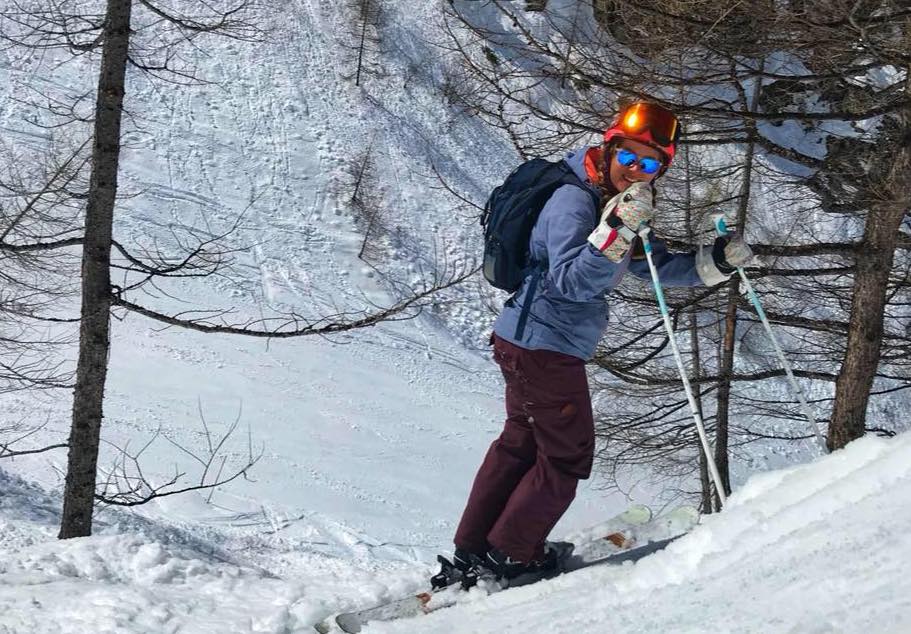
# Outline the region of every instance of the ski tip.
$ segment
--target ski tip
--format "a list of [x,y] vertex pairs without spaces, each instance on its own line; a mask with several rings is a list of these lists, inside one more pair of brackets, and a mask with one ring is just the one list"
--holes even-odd
[[327,621],[323,621],[314,625],[314,630],[320,634],[328,634],[331,630],[331,626]]
[[702,515],[697,507],[689,506],[681,506],[674,509],[669,513],[659,516],[659,519],[664,519],[667,521],[681,520],[690,522],[697,525]]
[[653,516],[653,512],[650,506],[643,504],[634,504],[629,507],[624,514],[629,514],[639,517],[647,518],[646,521],[650,520]]
[[360,618],[354,614],[339,614],[335,620],[337,625],[347,634],[357,634],[361,632],[362,626]]

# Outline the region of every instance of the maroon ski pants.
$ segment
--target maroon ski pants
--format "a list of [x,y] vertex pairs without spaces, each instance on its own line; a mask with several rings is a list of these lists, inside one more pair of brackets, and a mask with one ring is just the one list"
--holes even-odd
[[566,354],[545,350],[527,350],[494,336],[494,357],[501,369],[506,383],[506,420],[502,433],[491,445],[478,472],[454,539],[456,546],[481,555],[493,546],[515,560],[528,563],[543,556],[544,540],[574,499],[578,480],[588,478],[591,471],[594,448],[593,419],[589,389],[583,360]]

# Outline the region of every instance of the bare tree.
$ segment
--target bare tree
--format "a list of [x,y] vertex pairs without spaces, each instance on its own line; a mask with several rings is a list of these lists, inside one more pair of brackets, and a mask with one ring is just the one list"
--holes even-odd
[[[207,502],[211,501],[211,497],[215,490],[240,478],[245,478],[262,456],[262,449],[254,450],[252,436],[248,430],[246,452],[238,463],[229,463],[230,454],[229,445],[240,423],[240,413],[221,435],[216,435],[207,421],[200,405],[199,414],[206,446],[200,451],[195,451],[174,440],[159,429],[136,452],[131,452],[128,443],[118,448],[113,463],[106,468],[102,468],[102,481],[95,493],[95,501],[109,505],[133,507],[146,504],[156,499],[190,492],[208,491]],[[199,476],[187,483],[188,474],[175,465],[173,474],[162,482],[155,482],[144,472],[142,457],[161,437],[199,467]]]
[[[911,214],[911,106],[907,106],[897,117],[896,145],[884,144],[880,156],[886,168],[874,176],[867,192],[871,195],[870,212],[867,216],[860,248],[855,260],[856,268],[845,355],[836,384],[835,401],[829,427],[829,446],[834,450],[865,434],[867,405],[881,359],[890,281],[901,223]],[[906,81],[906,94],[911,95],[911,84]],[[911,34],[911,18],[907,18],[909,30]],[[911,62],[905,72],[911,74]]]
[[[77,55],[100,56],[94,115],[88,186],[84,195],[85,223],[65,246],[82,245],[82,301],[79,348],[61,538],[91,534],[93,504],[97,497],[96,482],[112,308],[128,309],[163,323],[208,332],[219,332],[269,338],[281,338],[339,332],[394,319],[413,318],[438,290],[462,282],[472,271],[439,267],[417,287],[393,285],[392,291],[398,299],[390,305],[315,317],[291,313],[232,321],[230,311],[202,310],[171,315],[137,303],[131,297],[143,287],[163,278],[212,276],[222,270],[232,252],[220,243],[233,228],[216,237],[191,232],[186,239],[177,241],[184,252],[176,256],[118,243],[113,232],[118,185],[126,79],[129,68],[175,84],[194,84],[203,81],[179,53],[180,46],[200,46],[204,37],[219,36],[253,43],[263,36],[256,24],[261,6],[251,0],[200,2],[178,8],[150,0],[107,0],[103,13],[91,13],[93,7],[70,1],[21,0],[0,13],[0,36],[16,45],[38,49],[61,48]],[[57,109],[74,120],[85,120],[76,107]],[[123,282],[116,286],[111,280],[112,271],[122,272]],[[129,453],[121,464],[134,464]],[[41,247],[58,249],[63,243]]]
[[363,261],[375,264],[381,260],[381,241],[386,230],[383,224],[383,198],[381,188],[376,175],[374,151],[374,145],[371,141],[351,163],[351,194],[348,201],[355,214],[355,219],[361,226],[364,235],[358,255]]
[[[702,149],[710,161],[695,180],[688,171],[685,181],[699,191],[722,184],[720,194],[704,198],[687,194],[674,168],[664,178],[661,228],[674,248],[685,249],[706,240],[704,214],[726,209],[751,236],[760,255],[774,257],[774,263],[750,271],[775,327],[780,329],[800,379],[818,383],[821,393],[841,384],[833,396],[817,398],[816,406],[834,402],[833,425],[848,405],[855,429],[863,430],[858,408],[867,409],[860,393],[893,394],[907,377],[907,333],[897,329],[908,288],[907,258],[891,259],[896,248],[908,249],[897,229],[907,208],[905,158],[861,153],[858,149],[907,147],[906,124],[893,125],[907,110],[909,9],[896,1],[763,3],[597,0],[587,21],[554,8],[532,23],[510,3],[493,0],[483,10],[471,3],[453,3],[447,14],[448,49],[461,76],[450,85],[449,99],[503,132],[522,156],[546,155],[596,136],[610,119],[619,98],[650,98],[670,106],[686,120],[683,146]],[[611,336],[595,361],[617,382],[599,381],[613,398],[610,414],[599,426],[610,470],[634,463],[662,464],[666,475],[695,469],[676,458],[681,451],[693,454],[693,431],[668,358],[666,341],[648,293],[625,284],[612,298]],[[803,441],[808,433],[782,433],[769,427],[786,420],[805,429],[799,409],[780,397],[774,400],[743,388],[782,377],[781,368],[762,367],[765,355],[755,313],[732,281],[730,286],[668,296],[675,323],[694,310],[702,317],[698,337],[722,347],[714,366],[694,342],[688,352],[702,398],[716,393],[716,415],[706,420],[719,435],[717,459],[724,464],[735,445],[753,440]],[[866,186],[868,164],[895,167],[886,171],[875,188]],[[726,146],[747,159],[733,165],[720,163],[715,149]],[[733,358],[738,345],[749,369],[735,372]],[[760,187],[764,209],[755,209]],[[736,401],[738,427],[731,426]],[[884,330],[880,348],[876,328]],[[840,363],[840,376],[829,369]],[[840,434],[830,428],[830,442]]]
[[111,294],[110,268],[113,220],[120,152],[120,134],[129,43],[132,0],[109,0],[101,34],[103,49],[96,107],[92,173],[86,211],[82,274],[82,300],[79,355],[77,372],[60,538],[78,537],[91,534],[104,390],[107,372]]
[[346,41],[343,45],[354,53],[354,70],[353,75],[356,86],[360,86],[362,81],[362,74],[376,74],[382,72],[382,68],[375,58],[381,51],[382,41],[381,33],[387,19],[386,12],[381,0],[347,0],[349,11],[352,17],[350,24],[350,36],[354,41],[353,45]]

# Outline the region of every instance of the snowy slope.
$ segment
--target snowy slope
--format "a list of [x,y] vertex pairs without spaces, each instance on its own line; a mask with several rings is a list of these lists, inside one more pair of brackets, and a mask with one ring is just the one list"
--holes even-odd
[[[491,184],[472,182],[479,175],[494,178],[516,159],[507,148],[467,117],[455,121],[436,95],[435,72],[425,39],[437,7],[396,7],[389,28],[388,77],[372,78],[369,95],[344,78],[338,58],[345,7],[303,0],[284,4],[265,42],[254,46],[223,40],[200,40],[184,54],[210,85],[175,87],[132,73],[128,88],[116,238],[136,249],[160,245],[170,250],[191,231],[208,237],[238,226],[226,239],[235,259],[222,277],[164,283],[132,298],[159,311],[232,310],[235,321],[294,312],[310,318],[385,305],[395,300],[390,284],[356,257],[363,234],[342,193],[351,161],[368,141],[374,149],[388,225],[399,231],[381,242],[388,254],[381,271],[393,281],[411,283],[442,257],[455,266],[468,265],[477,253],[478,229],[474,219],[453,215],[450,201],[431,174],[430,160],[474,195]],[[502,421],[501,380],[486,351],[484,337],[492,319],[468,289],[444,326],[434,314],[348,334],[274,341],[180,331],[122,311],[114,319],[100,466],[107,469],[121,447],[139,448],[159,432],[195,453],[206,449],[202,420],[218,435],[238,419],[240,430],[229,442],[227,470],[245,459],[249,435],[262,457],[247,480],[239,480],[212,493],[164,499],[135,510],[136,515],[182,530],[214,535],[242,559],[295,575],[311,567],[313,558],[330,560],[346,574],[432,561],[434,553],[447,549],[475,470]],[[34,114],[21,99],[36,84],[61,96],[89,91],[96,71],[87,57],[70,60],[60,50],[36,54],[11,47],[0,51],[0,81],[13,89],[0,95],[0,126],[22,152],[42,150],[52,140],[50,132],[37,133],[26,117]],[[1,394],[0,430],[11,423],[44,427],[18,448],[29,449],[66,440],[72,395],[63,392]],[[66,455],[59,450],[8,461],[0,466],[52,490],[61,487]],[[143,471],[157,483],[185,470],[191,483],[201,470],[181,451],[161,438],[143,456]],[[587,483],[562,528],[569,530],[618,511],[626,500],[600,494]],[[56,317],[73,317],[78,306],[60,303]],[[487,167],[499,157],[504,161],[500,172]],[[98,530],[112,520],[101,511]]]
[[[491,316],[470,285],[447,311],[344,335],[280,341],[201,335],[122,314],[113,322],[111,368],[106,395],[102,466],[116,456],[116,446],[140,446],[159,431],[194,451],[205,448],[200,419],[217,433],[239,419],[241,430],[229,446],[230,466],[244,460],[248,432],[263,455],[250,477],[213,492],[168,498],[130,512],[101,510],[93,538],[59,543],[56,536],[65,455],[60,451],[0,462],[0,622],[0,634],[128,632],[297,632],[329,614],[420,589],[436,552],[446,550],[476,467],[501,422],[501,382],[483,347]],[[432,173],[436,168],[461,192],[477,201],[517,160],[508,144],[472,119],[455,115],[438,97],[441,76],[432,47],[437,3],[389,3],[382,76],[369,77],[363,90],[344,77],[345,3],[289,1],[261,46],[215,40],[185,53],[212,85],[190,88],[156,84],[134,75],[127,92],[128,119],[116,236],[127,244],[175,246],[174,232],[221,233],[241,218],[227,245],[238,250],[228,276],[177,282],[134,299],[159,310],[233,309],[238,320],[293,311],[311,317],[392,302],[391,285],[356,257],[363,233],[345,202],[349,167],[366,146],[373,148],[388,233],[382,240],[384,275],[410,283],[440,260],[467,266],[479,251],[476,219],[454,210]],[[664,553],[629,569],[590,571],[408,623],[377,625],[372,631],[673,631],[901,631],[909,588],[902,574],[911,551],[901,528],[911,517],[908,490],[909,438],[886,441],[868,439],[815,465],[756,477],[733,497],[731,508]],[[39,150],[52,140],[27,123],[20,86],[82,93],[95,77],[87,58],[65,63],[56,51],[34,56],[7,48],[0,52],[0,81],[14,89],[0,95],[0,124],[6,141]],[[66,438],[70,393],[0,394],[0,424],[47,424],[23,449]],[[617,512],[628,500],[600,492],[586,482],[556,537]],[[160,483],[178,468],[199,475],[183,453],[160,441],[145,456],[144,471]],[[643,486],[633,490],[634,501],[650,502],[654,492]],[[61,305],[58,317],[73,316],[76,307]]]
[[[539,584],[490,596],[468,596],[462,604],[414,620],[374,624],[364,629],[372,633],[611,632],[902,633],[911,629],[911,532],[911,433],[889,440],[866,438],[816,463],[756,476],[732,496],[728,508],[661,552],[632,565],[581,571]],[[334,611],[393,597],[421,588],[421,567],[373,578],[341,569],[331,561],[312,556],[307,572],[277,577],[258,569],[228,562],[213,538],[134,522],[89,538],[60,542],[53,539],[56,502],[20,481],[3,476],[0,507],[0,632],[111,633],[310,632],[312,622]]]
[[911,562],[911,433],[889,441],[867,438],[813,464],[756,476],[732,496],[728,507],[721,515],[705,518],[702,525],[661,552],[633,566],[587,570],[536,586],[493,596],[491,600],[431,615],[419,623],[403,623],[373,627],[373,632],[707,632],[911,632],[911,581],[906,573]]

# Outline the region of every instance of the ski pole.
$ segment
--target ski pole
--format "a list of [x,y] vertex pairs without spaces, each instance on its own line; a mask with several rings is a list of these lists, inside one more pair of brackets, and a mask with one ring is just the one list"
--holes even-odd
[[705,428],[687,376],[682,357],[676,342],[675,336],[669,313],[652,254],[652,249],[648,236],[651,229],[647,225],[639,230],[638,234],[642,240],[653,284],[664,324],[678,369],[697,429],[706,460],[717,494],[722,506],[726,504],[726,493],[714,458],[713,451],[709,443]]
[[[794,375],[791,366],[778,342],[759,299],[750,281],[745,274],[743,267],[737,267],[737,271],[743,283],[749,298],[757,313],[772,343],[778,358],[799,400],[803,414],[814,434],[823,453],[827,453],[828,449],[824,438],[819,429],[812,411],[809,406],[803,390]],[[714,214],[713,221],[716,231],[721,236],[727,236],[729,232],[722,214]]]

